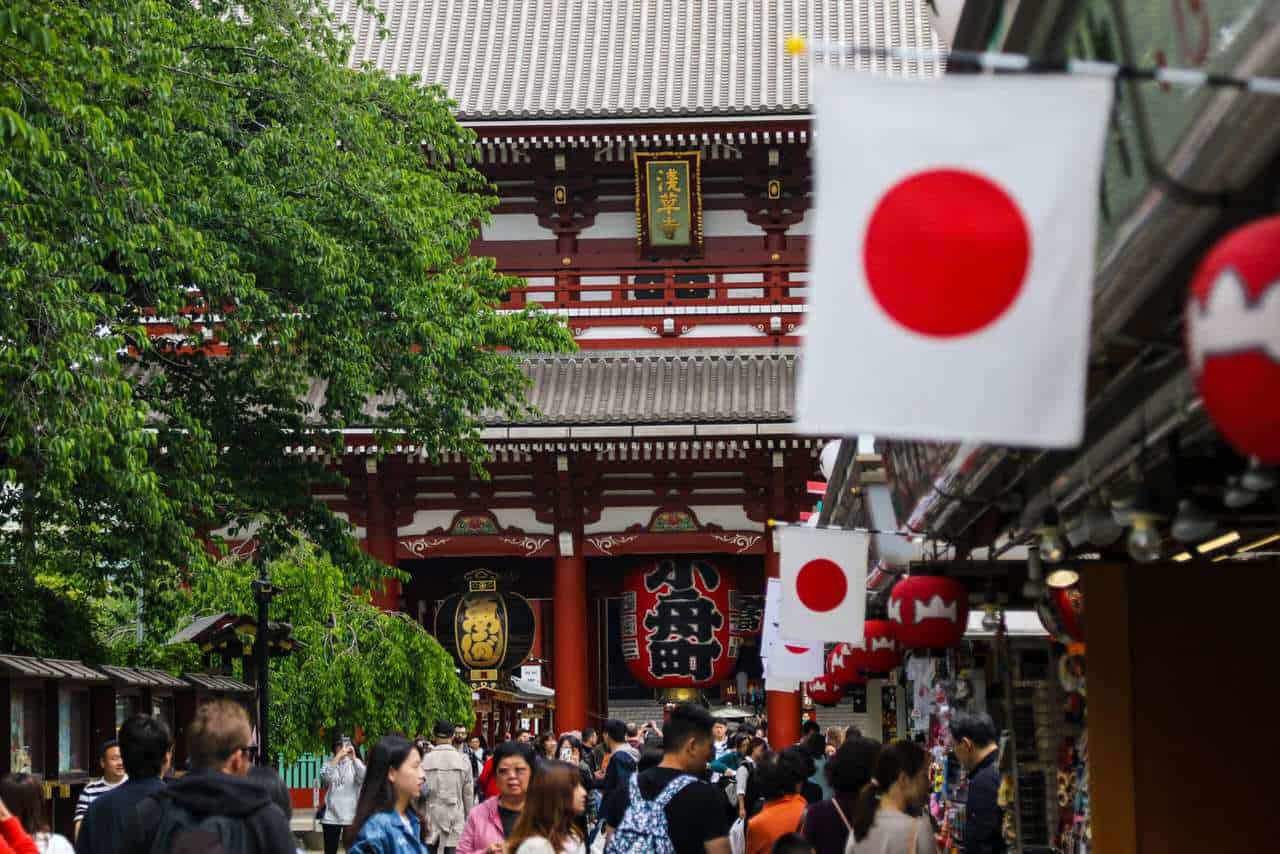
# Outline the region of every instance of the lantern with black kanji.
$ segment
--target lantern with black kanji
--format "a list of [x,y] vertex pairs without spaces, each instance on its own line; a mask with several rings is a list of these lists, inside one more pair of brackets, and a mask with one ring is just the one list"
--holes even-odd
[[887,673],[902,664],[902,652],[897,639],[897,630],[890,620],[869,620],[864,621],[865,670],[874,673]]
[[848,643],[838,643],[828,653],[826,663],[826,675],[840,685],[861,684],[867,682],[864,672],[867,668],[867,659],[865,651]]
[[697,688],[716,684],[727,678],[737,658],[742,636],[736,633],[730,611],[730,593],[735,584],[731,572],[702,558],[678,557],[639,566],[627,575],[622,596],[621,613],[623,657],[636,680],[645,686],[665,688]]
[[525,660],[532,646],[535,626],[534,613],[527,600],[519,594],[497,590],[496,576],[485,569],[467,575],[468,590],[464,593],[455,593],[444,600],[436,614],[434,632],[438,641],[461,665],[462,677],[474,687],[496,687],[502,684],[508,675]]
[[959,582],[942,576],[915,575],[904,578],[891,591],[887,608],[890,621],[893,625],[901,649],[946,649],[960,646],[966,628],[969,610],[967,590]]
[[843,688],[829,673],[809,681],[805,685],[805,690],[810,699],[816,704],[829,707],[837,705],[843,696]]

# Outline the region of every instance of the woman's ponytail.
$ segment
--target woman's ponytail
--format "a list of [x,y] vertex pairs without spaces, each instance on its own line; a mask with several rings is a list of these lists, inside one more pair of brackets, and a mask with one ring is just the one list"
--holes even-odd
[[873,824],[878,806],[880,792],[876,780],[873,779],[861,789],[856,801],[852,822],[852,831],[855,841],[861,842],[870,831]]

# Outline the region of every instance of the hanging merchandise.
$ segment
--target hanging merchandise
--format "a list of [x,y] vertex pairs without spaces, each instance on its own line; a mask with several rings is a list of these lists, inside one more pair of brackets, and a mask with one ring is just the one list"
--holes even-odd
[[967,624],[969,608],[967,591],[960,582],[940,576],[915,575],[904,578],[891,591],[887,608],[890,620],[894,625],[899,644],[902,649],[947,649],[960,646]]
[[1186,308],[1186,338],[1191,369],[1206,410],[1220,433],[1236,450],[1265,464],[1280,464],[1280,216],[1272,216],[1239,228],[1217,243],[1202,262],[1192,281]]

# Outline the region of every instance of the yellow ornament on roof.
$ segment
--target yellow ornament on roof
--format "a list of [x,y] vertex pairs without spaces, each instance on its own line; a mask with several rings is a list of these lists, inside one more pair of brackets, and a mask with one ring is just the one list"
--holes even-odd
[[784,47],[787,54],[793,56],[802,54],[807,51],[807,41],[803,36],[797,35],[791,35],[785,39]]

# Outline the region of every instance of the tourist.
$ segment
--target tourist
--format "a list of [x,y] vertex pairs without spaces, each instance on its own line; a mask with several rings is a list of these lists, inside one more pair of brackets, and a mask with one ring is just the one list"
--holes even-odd
[[845,734],[844,730],[837,726],[832,726],[827,728],[825,735],[827,745],[826,750],[828,756],[832,756],[843,742]]
[[[232,700],[219,699],[200,705],[187,729],[191,772],[145,798],[136,809],[137,820],[122,844],[121,851],[185,852],[193,850],[212,833],[223,847],[241,854],[272,854],[297,848],[285,813],[261,784],[248,779],[252,730],[245,708]],[[99,804],[116,795],[113,791],[91,807],[86,830]],[[130,752],[122,730],[121,741],[127,766]],[[130,782],[116,791],[125,791],[135,775],[130,767]]]
[[538,761],[531,745],[517,741],[509,741],[499,745],[492,754],[494,773],[499,789],[498,794],[487,799],[470,812],[455,854],[502,854],[504,841],[512,832],[524,806],[531,781],[536,776],[535,769]]
[[103,742],[98,751],[97,757],[102,776],[89,782],[82,791],[77,801],[74,817],[73,835],[78,836],[80,827],[91,804],[100,796],[113,789],[127,779],[117,740],[112,739]]
[[555,734],[549,731],[545,731],[539,735],[536,742],[537,746],[537,754],[539,759],[553,760],[557,758],[557,740]]
[[659,835],[669,840],[676,854],[728,854],[731,817],[723,796],[712,784],[700,781],[711,758],[713,718],[701,706],[685,703],[674,707],[663,731],[663,756],[658,766],[637,772],[630,780],[627,788],[604,805],[605,824],[614,829],[605,851],[631,851],[646,846],[648,850],[657,850]]
[[529,787],[528,795],[518,821],[507,840],[507,850],[515,854],[578,854],[585,849],[585,836],[575,819],[583,814],[586,808],[587,792],[582,784],[581,769],[567,762],[552,761],[544,764]]
[[817,854],[844,854],[859,793],[871,780],[880,748],[879,742],[869,739],[858,737],[845,740],[827,762],[825,772],[833,793],[831,798],[809,806],[805,816],[802,833],[812,843]]
[[458,752],[455,726],[447,721],[438,721],[434,727],[435,747],[421,762],[426,791],[425,821],[427,826],[426,841],[435,854],[453,854],[466,821],[466,817],[474,805],[474,782],[470,760]]
[[40,854],[36,843],[24,829],[19,819],[15,816],[11,815],[5,804],[4,800],[0,797],[0,854]]
[[429,850],[422,841],[419,818],[409,807],[411,801],[419,795],[423,783],[422,756],[416,746],[406,738],[398,735],[387,735],[380,739],[369,754],[368,772],[361,788],[353,821],[345,833],[349,854],[429,854]]
[[846,854],[933,854],[937,852],[932,826],[927,815],[914,816],[913,812],[927,803],[930,791],[928,754],[919,746],[904,739],[882,748],[876,762],[874,779],[864,786],[855,806],[851,834],[846,847]]
[[124,722],[118,733],[118,743],[128,780],[98,797],[87,810],[76,840],[76,851],[80,854],[115,854],[126,849],[120,848],[120,842],[133,822],[137,807],[146,798],[165,789],[162,778],[172,759],[173,740],[167,726],[160,719],[144,715],[135,715]]
[[531,732],[525,729],[517,729],[515,740],[522,743],[532,743],[533,739],[533,736]]
[[332,741],[333,756],[322,765],[320,772],[320,785],[326,790],[325,801],[320,819],[323,835],[325,854],[337,854],[344,833],[354,820],[356,805],[366,772],[366,766],[357,756],[351,740],[341,733],[336,733]]
[[0,783],[0,798],[25,832],[34,841],[38,854],[73,854],[75,848],[64,836],[50,832],[51,828],[43,815],[44,792],[40,779],[30,774],[20,773],[7,775]]
[[[640,728],[633,722],[628,722],[626,725],[626,740],[629,745],[638,750],[643,746],[643,740],[641,736]],[[646,731],[649,724],[645,724]]]
[[825,766],[827,761],[826,742],[821,730],[810,732],[800,743],[799,748],[809,757],[813,764],[814,770],[807,781],[802,793],[810,804],[831,798],[832,791],[825,774]]
[[604,723],[604,737],[607,753],[605,763],[601,771],[597,773],[598,782],[597,786],[606,801],[613,792],[624,789],[631,775],[636,772],[640,754],[639,750],[631,745],[627,739],[627,727],[621,720],[611,719]]
[[471,754],[482,764],[485,760],[488,751],[487,746],[487,742],[483,735],[477,734],[471,736],[468,742],[468,748]]
[[728,732],[728,726],[723,720],[716,720],[713,726],[713,759],[716,758],[729,751]]
[[759,812],[747,823],[746,840],[746,854],[767,854],[780,837],[799,828],[807,803],[802,792],[806,780],[813,772],[813,761],[809,755],[798,747],[791,747],[761,762],[756,770],[765,801]]
[[595,773],[600,767],[604,751],[597,732],[593,727],[587,727],[583,731],[581,740],[584,748],[583,760],[588,763],[591,773]]
[[811,842],[798,832],[791,832],[779,837],[770,850],[769,854],[815,854],[815,849]]
[[758,786],[754,785],[755,772],[768,747],[764,739],[757,737],[745,737],[745,754],[735,773],[735,796],[739,817],[745,819],[756,813],[759,808]]
[[965,807],[965,827],[964,834],[966,854],[1004,854],[1006,847],[1002,832],[1002,810],[998,802],[999,781],[997,732],[990,715],[984,713],[955,713],[950,722],[952,746],[958,760],[967,772],[968,786]]

